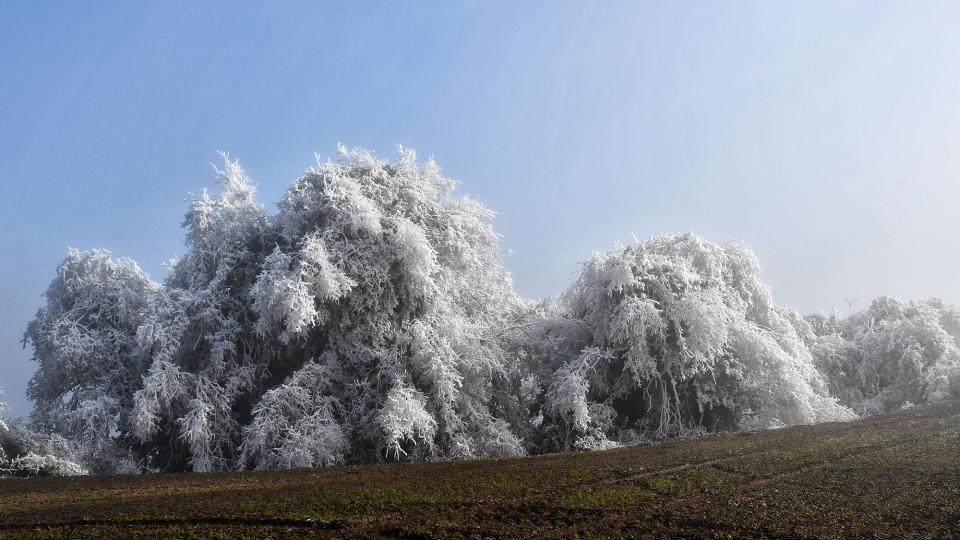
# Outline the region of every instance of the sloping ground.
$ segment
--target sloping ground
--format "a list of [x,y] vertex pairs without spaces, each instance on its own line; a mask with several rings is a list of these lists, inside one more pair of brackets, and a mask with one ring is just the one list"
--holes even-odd
[[846,424],[826,424],[590,453],[550,455],[524,458],[274,472],[23,479],[0,480],[0,537],[191,537],[195,536],[254,537],[316,536],[321,537],[531,537],[608,536],[693,538],[786,537],[863,538],[960,537],[960,402],[949,402]]

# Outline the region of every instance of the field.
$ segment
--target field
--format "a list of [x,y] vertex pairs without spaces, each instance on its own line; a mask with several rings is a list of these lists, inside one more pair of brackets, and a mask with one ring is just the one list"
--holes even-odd
[[845,538],[960,537],[960,402],[948,402],[846,424],[824,424],[590,453],[548,455],[525,458],[372,466],[347,466],[322,470],[106,477],[7,479],[0,481],[0,537],[235,537],[398,537],[403,538],[612,536],[672,538],[808,537]]

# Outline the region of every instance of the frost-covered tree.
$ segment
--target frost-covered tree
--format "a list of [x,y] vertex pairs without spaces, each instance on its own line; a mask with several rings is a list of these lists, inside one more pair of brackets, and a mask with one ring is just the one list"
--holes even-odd
[[179,470],[189,468],[199,471],[230,469],[236,464],[242,426],[250,419],[253,404],[274,381],[282,380],[284,367],[274,345],[256,336],[257,317],[253,310],[250,294],[275,235],[272,218],[255,199],[255,189],[238,164],[224,154],[225,168],[216,171],[221,190],[213,197],[205,191],[192,201],[184,223],[187,253],[174,265],[161,290],[151,298],[147,316],[136,335],[139,351],[147,370],[140,389],[134,394],[134,418],[131,431],[142,443],[150,464],[162,470]]
[[829,382],[831,392],[860,414],[876,414],[895,410],[907,403],[924,403],[960,393],[960,352],[957,341],[960,337],[960,311],[938,299],[921,302],[903,301],[890,297],[882,297],[873,301],[869,309],[842,319],[835,315],[827,316],[822,315],[807,317],[819,336],[812,349],[817,365]]
[[[281,202],[276,221],[279,235],[251,292],[259,336],[281,345],[284,356],[302,360],[306,374],[294,371],[279,392],[270,392],[257,407],[254,421],[245,431],[245,448],[254,466],[266,466],[286,456],[269,457],[268,447],[284,449],[320,426],[331,441],[329,461],[522,454],[523,446],[503,418],[496,417],[487,404],[505,370],[504,353],[492,332],[518,303],[500,259],[499,238],[490,223],[494,213],[472,198],[454,193],[455,183],[443,177],[433,160],[420,166],[412,151],[402,149],[396,162],[379,161],[366,151],[341,148],[339,161],[319,164],[292,185]],[[277,407],[286,411],[281,428],[272,423]],[[304,394],[315,405],[300,413]],[[323,418],[309,417],[323,410]]]
[[566,437],[558,435],[557,430],[564,422],[551,422],[545,404],[548,390],[557,370],[579,355],[582,350],[590,345],[592,335],[586,322],[572,316],[562,300],[553,298],[520,304],[506,324],[497,329],[497,338],[513,361],[509,363],[505,383],[495,395],[492,403],[505,417],[510,418],[515,431],[522,436],[530,452],[551,452],[567,449]]
[[678,435],[688,431],[763,427],[853,418],[853,413],[828,395],[827,389],[797,328],[801,318],[775,305],[768,288],[759,280],[757,258],[738,243],[719,247],[690,234],[655,237],[637,245],[598,254],[584,265],[582,273],[564,297],[569,317],[583,322],[591,336],[582,349],[556,369],[545,395],[545,412],[562,448],[603,448],[618,442]]
[[111,470],[117,459],[125,458],[134,393],[140,388],[145,367],[137,351],[136,335],[145,318],[151,298],[158,288],[133,261],[125,259],[113,260],[108,252],[97,250],[83,253],[71,250],[57,268],[57,275],[46,292],[47,303],[29,324],[24,339],[24,344],[30,343],[38,367],[28,386],[27,394],[35,403],[32,419],[35,429],[41,432],[55,432],[82,446],[93,470]]
[[269,215],[254,199],[254,188],[234,161],[219,172],[221,192],[212,197],[204,193],[193,204],[187,216],[187,253],[175,266],[163,288],[151,296],[147,315],[136,336],[146,371],[142,387],[135,393],[132,432],[142,441],[151,464],[162,469],[216,470],[242,466],[271,468],[392,459],[520,454],[525,449],[504,418],[497,417],[487,405],[505,371],[503,351],[490,332],[518,303],[500,260],[499,238],[489,223],[494,214],[472,198],[454,194],[454,186],[431,160],[420,166],[411,151],[402,150],[396,162],[380,161],[365,151],[341,149],[339,161],[319,164],[294,183],[279,204],[279,214]]

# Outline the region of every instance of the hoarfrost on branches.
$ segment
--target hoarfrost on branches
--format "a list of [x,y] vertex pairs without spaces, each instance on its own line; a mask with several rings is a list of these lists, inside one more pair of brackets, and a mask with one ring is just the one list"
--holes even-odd
[[[9,422],[3,417],[8,404],[4,402],[0,402],[0,478],[6,475],[17,476],[34,476],[38,475],[71,476],[87,474],[86,470],[73,460],[77,447],[58,435],[44,436],[32,431],[17,421]],[[0,398],[4,392],[0,386]]]
[[282,384],[269,390],[260,401],[254,411],[254,421],[243,430],[245,435],[241,449],[241,463],[252,462],[260,469],[318,467],[344,463],[350,447],[345,432],[335,419],[343,413],[337,409],[341,406],[330,394],[329,384],[331,374],[328,366],[317,362],[311,361]]
[[[474,200],[454,193],[455,183],[443,177],[433,161],[420,165],[412,151],[401,149],[399,159],[387,162],[364,151],[341,148],[338,161],[318,164],[290,187],[273,216],[254,199],[254,187],[237,163],[227,159],[217,174],[221,189],[214,195],[203,192],[191,203],[185,222],[187,251],[161,286],[143,278],[134,308],[109,319],[76,320],[83,314],[60,306],[58,290],[73,283],[65,272],[51,286],[50,301],[27,333],[39,363],[36,417],[60,419],[58,398],[68,396],[69,427],[114,434],[116,448],[134,453],[147,467],[163,470],[297,467],[407,458],[415,441],[416,458],[523,454],[524,445],[490,403],[509,360],[492,332],[520,303],[501,264],[499,239],[490,222],[495,214]],[[103,358],[99,371],[113,364],[126,367],[124,383],[85,393],[72,390],[84,377],[63,377],[74,385],[58,384],[46,373],[66,370],[98,354]],[[81,261],[105,261],[136,273],[101,252],[71,253],[62,267],[71,268]],[[76,337],[43,334],[47,326],[75,328]],[[104,287],[78,288],[93,304],[114,305],[94,298]],[[111,341],[100,336],[110,331],[123,339]],[[100,354],[104,343],[123,346]],[[108,427],[100,419],[117,417]]]
[[714,245],[692,234],[662,236],[594,255],[562,297],[535,301],[518,297],[502,264],[500,238],[492,226],[494,212],[457,189],[432,160],[422,163],[406,148],[392,162],[341,145],[336,161],[319,162],[290,186],[272,215],[255,199],[256,188],[237,163],[224,154],[217,193],[200,192],[185,216],[186,250],[162,283],[152,282],[133,262],[99,251],[69,251],[25,335],[38,366],[27,393],[36,404],[28,423],[0,422],[0,432],[17,452],[0,458],[27,471],[109,472],[296,468],[370,462],[502,456],[573,449],[596,449],[723,430],[751,429],[854,418],[960,394],[960,311],[939,301],[907,302],[881,297],[863,314],[802,316],[775,304],[752,252],[740,244]]
[[95,470],[111,470],[126,454],[126,443],[123,439],[135,417],[132,413],[134,396],[141,384],[145,365],[137,351],[136,334],[148,315],[150,300],[158,290],[158,285],[150,280],[133,261],[125,259],[114,260],[106,251],[96,250],[84,253],[72,249],[57,268],[57,277],[46,292],[47,302],[28,326],[24,339],[32,344],[38,368],[28,385],[27,395],[36,403],[32,416],[35,429],[44,432],[56,432],[71,440],[81,442],[87,453],[87,459]]
[[558,424],[561,448],[590,448],[612,444],[627,435],[653,439],[688,434],[703,430],[732,429],[850,419],[855,415],[832,398],[793,322],[800,318],[773,304],[769,289],[758,280],[759,265],[751,252],[738,244],[717,247],[691,234],[655,237],[637,245],[599,254],[585,264],[580,276],[564,297],[569,317],[583,322],[590,333],[581,352],[558,368],[545,396],[546,413]]
[[926,403],[960,393],[960,351],[957,340],[960,336],[960,311],[936,299],[921,302],[904,301],[891,297],[875,299],[866,311],[841,319],[835,315],[816,315],[808,318],[819,336],[813,351],[817,366],[826,376],[833,393],[860,414],[876,414],[895,411],[907,403]]

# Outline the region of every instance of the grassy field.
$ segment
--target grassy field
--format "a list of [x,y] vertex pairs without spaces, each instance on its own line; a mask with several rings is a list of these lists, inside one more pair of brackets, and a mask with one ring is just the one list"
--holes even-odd
[[960,402],[949,402],[846,424],[826,424],[590,453],[549,455],[511,459],[334,468],[325,470],[104,477],[9,479],[0,481],[0,537],[198,537],[399,537],[403,538],[624,536],[666,538],[816,537],[831,538],[960,538]]

